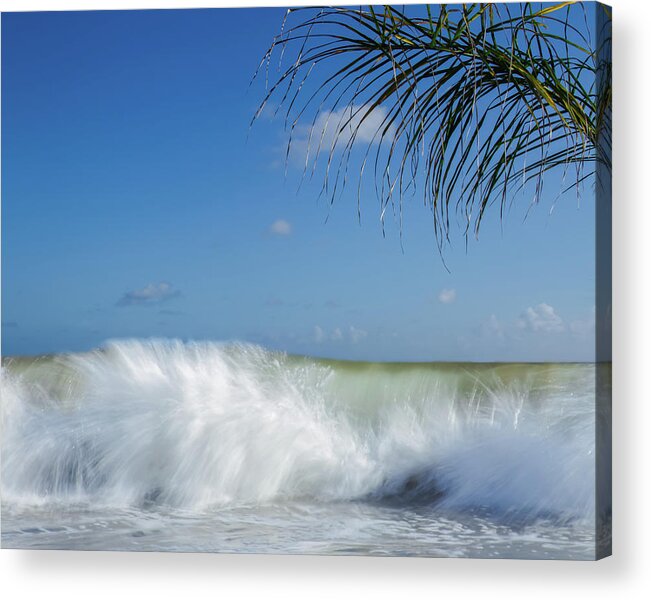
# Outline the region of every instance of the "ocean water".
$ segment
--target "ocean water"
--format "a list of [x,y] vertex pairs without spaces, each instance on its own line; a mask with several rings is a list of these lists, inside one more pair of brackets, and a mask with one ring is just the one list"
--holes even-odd
[[353,363],[294,357],[252,345],[131,340],[114,342],[92,353],[4,360],[2,371],[2,547],[31,548],[392,555],[581,559],[595,558],[595,364]]

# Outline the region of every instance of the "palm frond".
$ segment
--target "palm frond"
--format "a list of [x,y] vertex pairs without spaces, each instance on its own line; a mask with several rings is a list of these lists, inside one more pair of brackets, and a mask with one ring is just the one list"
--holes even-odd
[[[422,186],[423,199],[433,212],[435,233],[441,244],[448,238],[453,214],[464,221],[466,234],[478,232],[487,208],[497,203],[502,214],[517,189],[534,184],[534,203],[540,198],[544,173],[553,169],[574,170],[577,184],[587,178],[598,163],[610,163],[610,111],[611,99],[610,68],[596,46],[581,3],[563,2],[550,5],[477,4],[437,5],[401,9],[387,5],[364,8],[334,7],[289,10],[288,17],[298,21],[282,29],[260,64],[268,69],[274,55],[280,51],[281,61],[294,50],[293,59],[268,88],[254,121],[273,97],[285,111],[285,122],[289,135],[286,160],[296,136],[311,114],[310,144],[316,143],[316,152],[304,162],[304,175],[313,160],[312,175],[321,156],[325,156],[323,192],[332,201],[349,181],[349,165],[362,137],[367,147],[359,163],[358,210],[361,203],[362,181],[367,165],[372,164],[382,223],[389,207],[401,213],[404,196]],[[327,138],[324,130],[312,134],[321,114],[336,115],[335,135]],[[307,83],[318,73],[325,73],[313,88]],[[370,123],[375,130],[371,139],[366,132]]]

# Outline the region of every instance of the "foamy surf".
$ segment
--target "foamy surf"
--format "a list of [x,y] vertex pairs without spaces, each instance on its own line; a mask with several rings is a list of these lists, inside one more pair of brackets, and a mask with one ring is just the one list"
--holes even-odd
[[[10,522],[10,534],[3,523],[3,541],[19,545],[28,538],[17,533],[30,514],[40,530],[44,514],[74,512],[73,506],[109,515],[204,516],[206,529],[229,526],[227,515],[246,529],[270,527],[265,518],[297,535],[278,547],[255,548],[259,551],[301,551],[310,535],[325,526],[314,515],[325,514],[336,521],[353,512],[357,529],[381,527],[387,537],[406,512],[415,511],[420,525],[456,524],[462,528],[474,519],[487,519],[481,527],[550,527],[556,532],[569,529],[591,539],[594,522],[595,365],[514,365],[349,363],[292,357],[251,345],[130,340],[109,343],[102,351],[32,360],[8,360],[3,367],[2,450],[3,517]],[[391,548],[391,543],[371,535],[363,544],[366,553]],[[330,530],[329,544],[352,549],[356,540],[339,539]],[[40,532],[39,545],[47,539],[63,544],[61,532]],[[433,555],[441,539],[432,533]]]

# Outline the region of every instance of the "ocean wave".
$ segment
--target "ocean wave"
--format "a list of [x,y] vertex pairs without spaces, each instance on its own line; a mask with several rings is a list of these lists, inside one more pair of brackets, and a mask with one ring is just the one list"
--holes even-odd
[[553,515],[557,519],[591,519],[594,515],[594,365],[394,365],[332,362],[292,357],[251,345],[129,340],[108,343],[101,351],[25,363],[9,361],[2,369],[3,402],[2,479],[4,501],[16,503],[91,502],[95,505],[118,506],[161,504],[190,509],[275,502],[305,498],[322,502],[348,500],[430,504],[458,510],[485,510],[532,517]]

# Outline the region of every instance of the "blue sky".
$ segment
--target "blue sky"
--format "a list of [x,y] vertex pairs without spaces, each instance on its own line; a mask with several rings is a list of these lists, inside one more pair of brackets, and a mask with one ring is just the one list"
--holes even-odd
[[282,9],[19,13],[2,15],[2,348],[5,355],[88,350],[111,338],[152,337],[247,341],[300,354],[370,360],[594,360],[594,208],[590,185],[579,200],[573,191],[555,200],[561,181],[551,175],[545,183],[546,197],[524,218],[529,200],[521,198],[500,227],[496,214],[488,216],[479,239],[466,245],[458,232],[445,252],[447,271],[437,251],[430,214],[417,197],[406,201],[402,248],[397,224],[389,217],[384,238],[376,199],[370,190],[362,197],[362,221],[357,220],[356,189],[351,187],[332,205],[318,197],[318,182],[298,186],[301,169],[291,160],[285,173],[282,154],[286,138],[281,121],[265,115],[249,132],[249,122],[265,89],[262,79],[249,87],[250,79],[283,17]]

